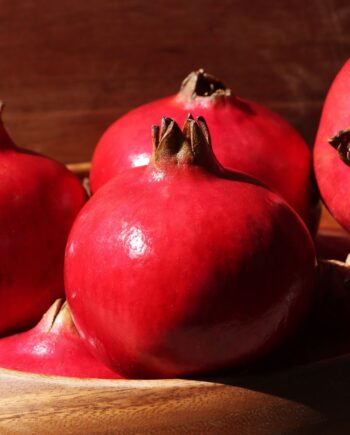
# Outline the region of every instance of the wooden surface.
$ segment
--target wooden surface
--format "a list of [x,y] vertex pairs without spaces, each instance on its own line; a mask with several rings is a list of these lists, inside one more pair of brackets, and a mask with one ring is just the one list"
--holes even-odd
[[94,145],[104,129],[118,116],[141,103],[176,92],[182,79],[193,69],[202,67],[222,78],[236,93],[264,104],[286,116],[312,144],[323,99],[330,81],[350,53],[350,34],[349,29],[350,5],[348,0],[312,0],[305,2],[298,0],[272,0],[267,3],[259,0],[179,0],[175,2],[136,0],[121,1],[101,0],[83,0],[51,2],[44,0],[0,0],[0,96],[7,104],[4,117],[10,131],[19,144],[44,152],[65,162],[89,161]]
[[7,434],[158,434],[209,434],[269,435],[292,434],[318,435],[327,434],[350,434],[350,415],[348,410],[350,401],[350,357],[343,357],[309,366],[291,369],[280,372],[201,380],[108,381],[100,380],[84,380],[33,375],[0,369],[0,434]]

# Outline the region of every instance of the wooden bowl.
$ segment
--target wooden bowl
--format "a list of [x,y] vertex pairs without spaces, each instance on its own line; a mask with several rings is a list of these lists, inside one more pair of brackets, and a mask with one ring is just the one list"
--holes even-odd
[[[350,354],[317,363],[275,371],[225,376],[220,378],[153,380],[110,380],[80,379],[38,375],[0,368],[0,434],[205,434],[343,434],[350,434]],[[89,163],[69,166],[82,178],[88,174]],[[322,220],[328,226],[337,226],[325,211]]]
[[94,380],[56,377],[23,373],[4,369],[0,370],[0,434],[193,434],[318,434],[350,434],[350,418],[348,409],[350,401],[350,357],[346,356],[315,364],[290,369],[279,372],[199,380]]

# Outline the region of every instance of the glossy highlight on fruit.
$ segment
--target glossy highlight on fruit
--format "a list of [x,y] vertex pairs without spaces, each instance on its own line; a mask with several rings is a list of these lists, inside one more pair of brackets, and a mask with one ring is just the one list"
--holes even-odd
[[348,60],[342,68],[334,80],[330,88],[325,101],[314,147],[314,162],[315,174],[322,198],[326,206],[337,221],[349,232],[350,230],[350,199],[348,194],[350,186],[350,161],[349,157],[350,137],[350,60]]
[[72,320],[68,304],[59,298],[49,309],[38,324],[32,330],[0,339],[0,367],[5,368],[43,374],[87,378],[120,378],[121,376],[111,370],[93,356],[87,349],[83,341],[79,335]]
[[311,154],[307,145],[297,132],[283,119],[277,114],[254,102],[246,100],[234,95],[222,82],[200,69],[191,73],[184,81],[178,94],[149,103],[132,110],[112,124],[101,138],[94,153],[90,179],[93,193],[117,174],[127,169],[148,164],[151,152],[149,145],[149,126],[159,122],[160,118],[166,114],[180,124],[184,122],[189,112],[196,116],[204,116],[210,129],[214,152],[220,163],[226,168],[243,172],[255,177],[280,194],[301,216],[313,234],[316,232],[320,214],[319,200],[314,181]]
[[246,175],[225,170],[217,161],[212,151],[209,131],[203,118],[194,119],[189,115],[182,131],[172,119],[163,118],[161,129],[153,126],[153,155],[148,166],[131,169],[114,178],[93,196],[79,214],[72,229],[66,249],[65,270],[66,295],[77,327],[92,351],[111,367],[129,378],[172,377],[206,373],[239,365],[254,360],[270,351],[294,329],[309,307],[312,299],[315,267],[315,252],[309,233],[298,215],[277,195]]
[[12,332],[24,330],[34,325],[57,297],[63,296],[63,265],[65,245],[73,220],[87,198],[79,180],[61,164],[49,158],[21,149],[14,145],[0,120],[0,323],[0,337]]

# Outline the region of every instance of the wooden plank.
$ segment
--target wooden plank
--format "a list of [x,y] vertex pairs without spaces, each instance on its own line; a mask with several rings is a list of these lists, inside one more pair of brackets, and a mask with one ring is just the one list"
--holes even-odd
[[260,102],[278,111],[296,125],[311,144],[317,124],[323,98],[333,76],[348,56],[350,45],[350,34],[347,29],[350,7],[347,0],[309,1],[290,0],[265,2],[236,0],[179,0],[175,2],[134,0],[113,2],[109,0],[65,0],[48,4],[46,0],[6,1],[0,2],[0,50],[2,57],[0,64],[0,95],[7,103],[5,119],[10,131],[19,144],[42,151],[65,162],[89,161],[95,143],[106,126],[124,112],[146,101],[176,92],[183,77],[191,70],[202,66],[220,77],[237,93]]

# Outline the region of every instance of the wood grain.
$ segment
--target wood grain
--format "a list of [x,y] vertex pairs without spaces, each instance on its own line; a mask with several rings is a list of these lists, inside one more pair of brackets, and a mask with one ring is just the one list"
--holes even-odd
[[84,380],[25,374],[4,369],[0,370],[0,433],[5,434],[130,434],[265,434],[344,434],[350,432],[350,417],[348,411],[350,396],[350,357],[346,356],[307,367],[300,367],[279,372],[201,380],[160,380],[140,381],[124,380],[118,381]]
[[312,144],[324,95],[334,75],[348,56],[350,45],[350,33],[348,29],[350,6],[348,0],[334,0],[301,2],[297,0],[272,0],[267,4],[258,0],[179,0],[175,2],[132,0],[127,2],[106,0],[83,0],[52,2],[41,0],[0,0],[0,97],[6,101],[5,121],[11,133],[20,145],[44,152],[65,162],[74,162],[90,160],[93,148],[102,132],[114,119],[130,109],[149,100],[176,92],[181,81],[188,72],[201,66],[220,77],[238,94],[265,104],[288,118]]

